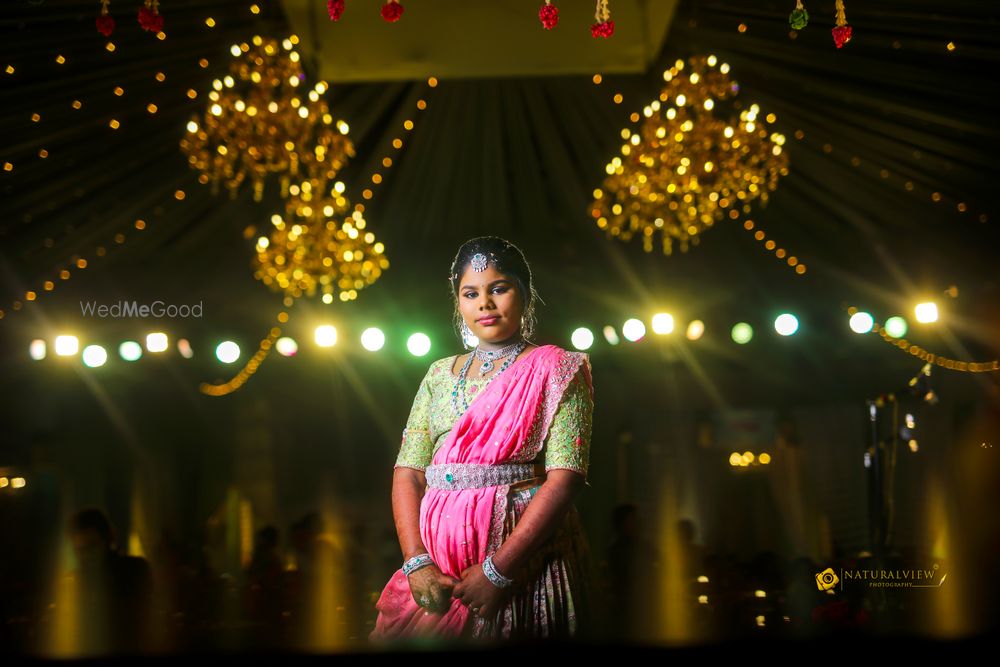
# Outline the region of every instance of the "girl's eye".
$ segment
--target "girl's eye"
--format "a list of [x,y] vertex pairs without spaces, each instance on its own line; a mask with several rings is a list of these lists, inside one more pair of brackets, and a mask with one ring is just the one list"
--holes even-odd
[[[494,293],[503,293],[508,289],[505,287],[498,287],[493,290]],[[477,294],[474,292],[470,292],[463,295],[467,298],[474,298]]]

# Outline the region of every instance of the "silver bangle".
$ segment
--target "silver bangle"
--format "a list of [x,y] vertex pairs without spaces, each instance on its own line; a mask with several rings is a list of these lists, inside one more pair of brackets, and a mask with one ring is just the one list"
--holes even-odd
[[406,576],[423,567],[433,564],[433,560],[429,553],[423,553],[409,559],[403,564],[402,569]]
[[513,584],[513,580],[504,576],[498,572],[493,562],[493,555],[489,555],[484,561],[482,565],[483,570],[486,576],[493,584],[499,588],[505,588],[510,586]]

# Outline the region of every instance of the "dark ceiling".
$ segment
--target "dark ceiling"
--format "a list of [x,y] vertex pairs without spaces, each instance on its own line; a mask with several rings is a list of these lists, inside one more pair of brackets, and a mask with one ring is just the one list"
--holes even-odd
[[[852,304],[884,317],[909,313],[918,298],[936,298],[944,315],[938,327],[912,331],[914,341],[939,354],[975,361],[1000,356],[995,182],[998,147],[997,22],[989,2],[846,2],[855,37],[840,51],[832,44],[833,2],[809,2],[811,25],[796,34],[788,29],[789,2],[680,2],[659,55],[644,74],[606,74],[599,86],[586,74],[447,78],[431,89],[425,80],[330,81],[329,104],[350,126],[358,157],[341,173],[353,203],[387,154],[395,157],[364,214],[391,261],[390,271],[349,305],[296,304],[287,332],[305,341],[314,322],[336,321],[348,346],[365,325],[388,329],[392,354],[419,375],[426,362],[406,359],[404,334],[420,328],[432,335],[434,359],[460,351],[450,331],[450,305],[445,278],[457,246],[473,235],[498,234],[520,245],[532,263],[541,299],[541,339],[566,346],[575,326],[600,327],[668,308],[682,321],[701,318],[709,328],[703,341],[613,348],[599,339],[592,351],[596,372],[644,375],[654,389],[663,367],[674,367],[683,398],[705,403],[787,400],[863,399],[918,370],[919,362],[875,337],[848,333],[844,308]],[[178,146],[188,119],[204,109],[204,93],[227,66],[229,45],[257,33],[283,35],[290,29],[278,3],[265,3],[262,17],[248,12],[249,2],[162,1],[166,40],[141,31],[133,18],[137,4],[114,1],[114,53],[93,27],[99,2],[6,2],[0,10],[0,162],[14,165],[0,174],[0,332],[9,382],[33,373],[25,355],[28,340],[70,330],[112,346],[149,328],[148,323],[85,320],[79,313],[79,300],[162,299],[205,303],[201,321],[158,323],[203,350],[226,336],[252,350],[270,326],[281,300],[253,278],[245,227],[264,223],[281,205],[273,182],[258,203],[244,190],[235,201],[198,184]],[[588,203],[632,113],[658,94],[662,68],[680,57],[711,52],[730,64],[744,99],[776,114],[790,154],[790,172],[754,221],[810,267],[798,276],[736,223],[716,225],[689,253],[667,256],[604,237],[588,215]],[[800,315],[802,333],[784,340],[769,332],[773,316],[785,309]],[[178,386],[229,374],[208,360],[179,375]],[[758,338],[743,348],[728,340],[729,327],[741,318],[755,325]],[[586,25],[564,20],[559,38],[575,33],[583,50],[596,48]],[[974,391],[997,389],[994,377],[963,374],[955,381]],[[423,3],[413,0],[393,30],[403,33],[418,22]],[[269,360],[242,391],[271,391]],[[347,1],[350,13],[377,12],[376,4]],[[444,28],[422,35],[430,44],[452,38]],[[534,3],[523,3],[523,21],[537,21]],[[398,153],[389,146],[396,135],[407,139]],[[23,303],[28,289],[41,294],[36,302]],[[427,110],[415,112],[416,99],[426,99]],[[351,14],[336,28],[351,31]],[[413,378],[398,382],[405,395]],[[323,2],[314,11],[326,21]]]

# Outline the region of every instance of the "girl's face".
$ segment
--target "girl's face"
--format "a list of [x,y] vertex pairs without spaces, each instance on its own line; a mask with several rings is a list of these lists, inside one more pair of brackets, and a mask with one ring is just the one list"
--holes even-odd
[[519,335],[523,310],[523,301],[515,280],[497,271],[491,262],[483,272],[476,272],[469,266],[461,277],[458,294],[460,313],[473,334],[482,342],[493,344],[503,343]]

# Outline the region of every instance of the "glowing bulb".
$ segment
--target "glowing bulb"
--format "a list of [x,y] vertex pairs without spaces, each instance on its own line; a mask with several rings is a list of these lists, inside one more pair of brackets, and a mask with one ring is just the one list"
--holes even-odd
[[337,342],[337,333],[335,327],[331,325],[320,325],[315,330],[315,343],[321,347],[332,347]]
[[579,327],[572,332],[571,337],[571,342],[577,350],[585,350],[590,349],[594,342],[594,334],[589,328],[583,327]]
[[105,349],[99,345],[90,345],[83,349],[82,357],[83,363],[89,367],[94,368],[102,366],[106,363],[108,355]]
[[282,355],[288,357],[294,356],[298,350],[298,346],[295,340],[289,337],[281,337],[276,340],[275,346],[276,350]]
[[166,350],[168,346],[167,334],[160,332],[155,332],[147,335],[146,340],[146,349],[150,352],[162,352]]
[[622,325],[622,332],[625,338],[631,342],[635,342],[641,339],[646,334],[646,329],[643,322],[635,318],[631,318]]
[[868,312],[857,312],[849,319],[849,325],[852,331],[859,334],[864,334],[870,332],[874,325],[874,319]]
[[888,319],[885,323],[884,327],[887,333],[892,337],[897,338],[901,338],[907,334],[908,326],[905,319],[899,316],[895,316]]
[[431,345],[430,339],[425,333],[418,332],[411,335],[407,340],[407,348],[410,353],[415,356],[424,356],[430,351]]
[[775,320],[774,325],[776,332],[783,336],[789,336],[794,334],[798,330],[799,324],[797,319],[794,315],[787,313],[779,315]]
[[134,341],[124,341],[119,347],[119,355],[126,361],[137,361],[142,355],[142,349],[138,342]]
[[224,363],[229,364],[236,362],[240,356],[240,349],[238,344],[232,341],[224,341],[217,346],[216,351],[216,355],[219,360]]
[[672,333],[674,330],[674,319],[672,315],[668,313],[656,313],[652,318],[651,324],[654,333],[662,335]]
[[376,327],[369,327],[362,332],[361,339],[362,346],[367,350],[372,351],[377,351],[383,348],[386,340],[384,332],[380,329]]
[[732,339],[738,344],[746,344],[753,338],[753,329],[748,323],[740,322],[733,326],[731,333]]
[[71,356],[77,354],[79,347],[79,341],[76,336],[68,335],[59,335],[55,340],[55,350],[57,355],[62,356]]
[[614,327],[610,325],[607,325],[601,329],[606,341],[611,345],[618,345],[620,342],[618,334]]
[[932,323],[938,321],[938,311],[936,303],[932,302],[919,303],[915,308],[915,316],[918,322],[923,323]]

